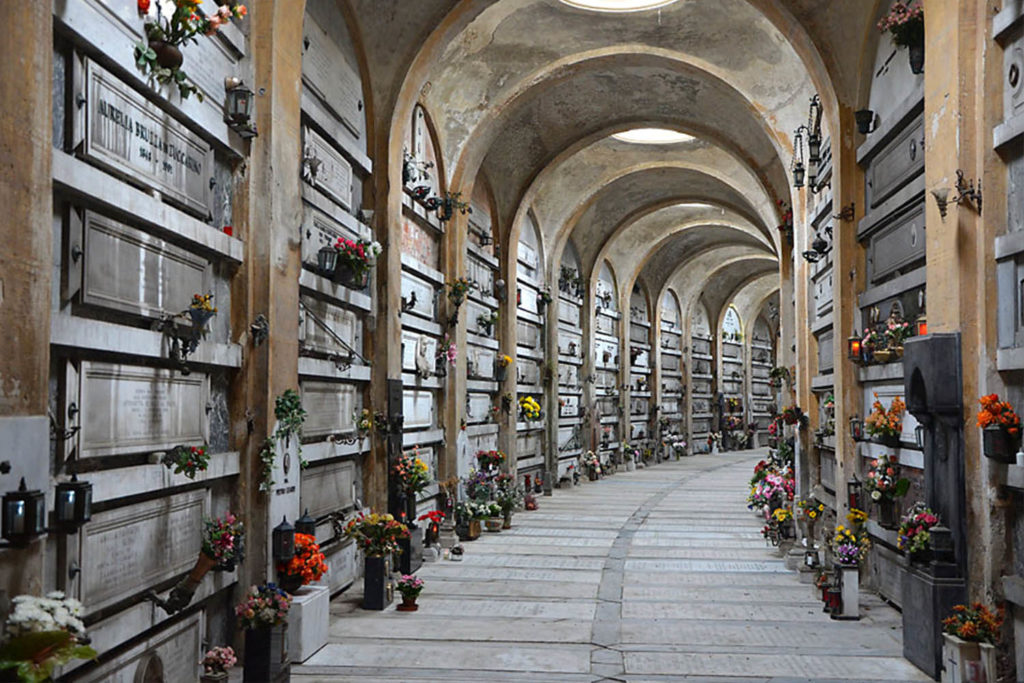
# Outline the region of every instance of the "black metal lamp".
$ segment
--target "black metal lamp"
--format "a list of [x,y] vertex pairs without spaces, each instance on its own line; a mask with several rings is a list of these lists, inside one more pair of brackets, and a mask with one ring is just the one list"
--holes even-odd
[[876,128],[876,119],[874,111],[867,109],[863,109],[854,112],[855,121],[860,134],[867,135],[873,132]]
[[816,263],[822,258],[822,254],[815,249],[811,249],[803,252],[802,257],[809,263]]
[[72,474],[71,480],[56,485],[55,520],[59,528],[66,533],[72,534],[77,532],[79,528],[91,519],[91,509],[93,490],[91,483],[77,480],[77,475]]
[[239,78],[229,77],[224,80],[227,94],[225,105],[225,122],[237,133],[245,139],[253,138],[258,134],[252,120],[252,114],[254,93]]
[[828,252],[829,246],[828,242],[819,234],[821,233],[816,233],[816,237],[812,242],[812,248],[821,255],[824,255]]
[[861,441],[863,438],[863,429],[864,425],[859,416],[856,414],[849,419],[851,435],[854,441]]
[[286,516],[284,516],[281,523],[274,528],[272,532],[272,554],[275,561],[279,563],[285,563],[290,561],[295,555],[295,529],[287,520]]
[[804,187],[805,182],[806,170],[803,161],[797,161],[793,166],[793,177],[794,185],[797,189]]
[[308,507],[306,508],[303,515],[299,518],[297,520],[295,524],[295,533],[310,535],[315,537],[316,531],[316,520],[309,515]]
[[329,276],[333,276],[336,267],[338,256],[338,250],[334,247],[329,245],[321,248],[317,253],[317,265],[320,273]]
[[854,334],[847,339],[848,353],[848,358],[852,361],[859,363],[862,359],[862,339],[858,336]]
[[852,509],[865,510],[862,506],[862,493],[863,487],[862,483],[857,477],[855,473],[847,483],[848,508]]
[[924,450],[925,444],[925,436],[926,430],[924,426],[919,423],[915,428],[915,442],[918,449]]
[[808,159],[811,164],[818,165],[821,159],[821,151],[822,137],[819,131],[812,130],[808,135]]
[[18,546],[25,546],[36,537],[42,535],[45,531],[45,521],[46,515],[45,496],[41,490],[28,490],[24,478],[22,478],[18,490],[4,494],[2,501],[2,536],[12,544]]

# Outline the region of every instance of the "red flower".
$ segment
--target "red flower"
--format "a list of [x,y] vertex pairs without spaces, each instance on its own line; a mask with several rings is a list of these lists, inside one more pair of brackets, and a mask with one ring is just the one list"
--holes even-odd
[[151,1],[149,0],[138,0],[137,2],[138,12],[141,14],[146,14],[149,12]]

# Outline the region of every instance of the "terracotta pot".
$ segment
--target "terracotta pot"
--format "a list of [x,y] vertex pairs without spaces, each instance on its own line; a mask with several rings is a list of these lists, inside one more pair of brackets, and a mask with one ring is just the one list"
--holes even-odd
[[503,522],[502,518],[496,517],[490,517],[485,520],[486,530],[493,533],[496,532],[500,532],[502,528]]
[[417,597],[407,596],[402,595],[402,603],[396,607],[397,611],[409,612],[418,611],[418,606],[416,603]]
[[159,40],[149,41],[149,46],[156,54],[156,63],[161,67],[173,70],[179,68],[183,62],[183,53],[175,46]]

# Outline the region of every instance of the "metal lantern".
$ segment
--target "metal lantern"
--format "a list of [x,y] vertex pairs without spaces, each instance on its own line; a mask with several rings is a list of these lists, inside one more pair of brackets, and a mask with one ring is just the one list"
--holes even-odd
[[850,480],[848,480],[847,485],[848,507],[851,509],[856,509],[863,510],[861,499],[862,491],[863,487],[862,483],[857,477],[855,473]]
[[862,109],[864,110],[859,110],[854,113],[855,120],[859,133],[866,135],[873,132],[873,125],[875,118],[875,112],[869,109]]
[[91,519],[91,509],[93,488],[90,482],[78,481],[77,476],[73,474],[70,481],[57,484],[54,516],[57,524],[65,533],[76,533],[79,528]]
[[320,273],[332,277],[336,267],[338,256],[338,250],[332,246],[323,246],[317,253],[317,263]]
[[808,160],[811,165],[817,166],[821,159],[821,149],[822,137],[820,133],[812,130],[808,135]]
[[804,187],[806,171],[803,161],[797,161],[793,167],[793,175],[794,185],[796,188],[800,188]]
[[316,530],[316,520],[310,516],[307,508],[302,516],[295,522],[295,532],[297,533],[315,536]]
[[279,563],[285,563],[290,561],[295,555],[295,529],[287,520],[286,516],[284,516],[281,523],[274,528],[272,532],[272,552],[274,560]]
[[854,441],[861,441],[863,438],[863,423],[859,417],[859,415],[855,415],[850,418],[850,431]]
[[860,362],[862,354],[862,341],[860,337],[856,335],[852,335],[847,339],[848,349],[848,358],[855,362]]
[[4,494],[2,501],[2,536],[14,545],[26,545],[34,538],[44,533],[46,516],[45,499],[43,492],[36,490],[28,491],[24,478],[22,478],[18,490]]
[[804,554],[804,565],[809,568],[814,569],[819,566],[819,556],[817,550],[809,549]]
[[926,316],[923,312],[921,315],[919,315],[916,321],[917,335],[919,336],[923,336],[928,334],[928,328]]
[[918,449],[923,450],[925,445],[925,433],[926,431],[924,425],[918,424],[915,428],[915,442]]

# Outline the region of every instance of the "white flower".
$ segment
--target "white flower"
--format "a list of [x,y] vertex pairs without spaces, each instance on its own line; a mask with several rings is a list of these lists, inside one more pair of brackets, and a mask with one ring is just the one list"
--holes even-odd
[[378,256],[382,251],[382,247],[380,243],[376,240],[370,243],[369,250],[370,254],[374,257]]
[[881,492],[877,490],[876,490],[871,493],[871,496],[872,500],[876,501],[880,500],[881,496]]

